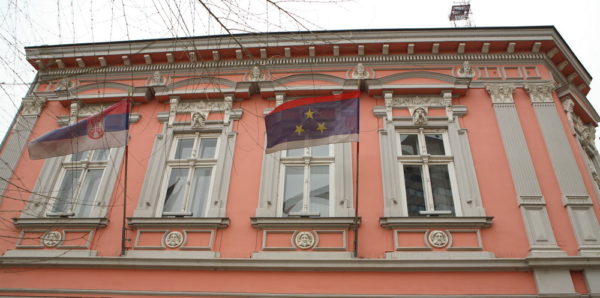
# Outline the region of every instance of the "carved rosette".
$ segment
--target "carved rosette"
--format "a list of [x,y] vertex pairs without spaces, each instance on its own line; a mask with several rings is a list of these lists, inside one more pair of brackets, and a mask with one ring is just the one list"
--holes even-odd
[[41,238],[42,245],[46,247],[55,247],[61,243],[63,239],[62,235],[63,234],[57,231],[46,231]]
[[181,246],[182,245],[184,241],[184,237],[182,233],[178,231],[172,231],[165,235],[164,241],[165,245],[169,248],[177,248]]
[[450,239],[449,235],[445,232],[440,230],[433,230],[428,233],[427,238],[429,245],[435,248],[441,248],[446,247],[449,243]]
[[485,87],[489,94],[490,94],[491,98],[493,104],[510,103],[514,103],[512,94],[515,89],[515,85],[501,84],[495,85],[488,85]]
[[306,250],[312,248],[316,243],[316,238],[315,236],[312,232],[302,231],[301,232],[297,232],[294,237],[294,245],[298,248],[304,250]]
[[525,85],[525,89],[529,94],[532,103],[553,103],[552,92],[554,89],[554,85],[551,83],[545,83],[543,84],[529,84]]
[[22,99],[22,106],[23,104],[22,115],[25,116],[38,116],[41,112],[45,105],[47,101],[45,98],[37,97],[28,97],[30,98],[26,98]]

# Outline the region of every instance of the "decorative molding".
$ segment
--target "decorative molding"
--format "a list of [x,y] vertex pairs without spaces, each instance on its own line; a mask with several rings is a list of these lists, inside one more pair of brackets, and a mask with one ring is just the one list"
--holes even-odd
[[55,231],[46,231],[40,239],[43,246],[48,247],[55,247],[59,245],[63,240],[63,236],[61,232]]
[[21,112],[22,116],[38,116],[47,103],[47,99],[46,98],[38,97],[27,97],[22,99],[22,104],[23,108]]
[[462,65],[458,70],[457,72],[460,77],[467,78],[473,78],[475,75],[475,73],[471,66],[470,62],[468,61],[464,61]]
[[492,225],[493,217],[380,217],[380,223],[381,227],[388,229],[411,228],[487,228]]
[[316,235],[312,232],[306,231],[297,231],[292,237],[293,241],[293,244],[299,249],[305,250],[310,249],[316,246],[317,240],[317,239]]
[[269,73],[264,69],[264,65],[262,68],[257,65],[253,65],[249,71],[246,76],[248,82],[249,81],[255,82],[266,81],[270,80],[271,77]]
[[394,108],[415,107],[444,107],[448,104],[446,100],[443,96],[397,96],[386,102],[386,106]]
[[524,88],[529,94],[530,100],[531,98],[532,103],[553,103],[554,101],[552,96],[552,92],[555,88],[554,83],[543,83],[541,84],[525,84]]
[[451,240],[449,234],[444,231],[438,230],[432,230],[427,233],[427,237],[428,243],[431,246],[435,248],[443,248],[447,246],[451,243]]
[[413,119],[413,124],[416,126],[422,126],[427,124],[427,116],[428,112],[427,111],[427,107],[413,107],[409,108],[409,110]]
[[367,70],[363,64],[364,63],[358,63],[354,69],[352,70],[350,78],[355,79],[367,79],[371,77],[374,77],[374,71],[372,70]]
[[156,70],[146,81],[146,87],[163,87],[167,85],[169,81],[167,77],[162,75],[160,71]]
[[514,103],[512,94],[517,86],[510,84],[494,84],[492,85],[486,85],[485,88],[491,96],[492,103],[495,104],[510,103]]
[[357,224],[360,225],[360,217],[356,223],[354,217],[275,217],[251,217],[251,223],[253,227],[258,229],[277,228],[340,228],[349,229],[353,227]]
[[142,228],[172,228],[176,227],[195,228],[214,228],[219,229],[228,227],[230,222],[228,218],[224,217],[204,218],[177,217],[171,218],[143,217],[131,217],[126,219],[128,220],[128,225],[137,229]]
[[387,62],[391,63],[400,62],[413,62],[434,61],[447,62],[478,61],[505,61],[510,60],[521,61],[544,60],[546,54],[538,53],[489,54],[453,54],[409,55],[357,56],[321,57],[302,57],[271,59],[267,59],[258,61],[252,60],[205,61],[197,63],[182,63],[141,65],[122,66],[111,66],[94,68],[90,67],[83,69],[76,68],[54,69],[41,70],[40,72],[46,80],[46,76],[53,77],[58,77],[112,73],[150,72],[159,71],[166,72],[170,71],[219,68],[220,69],[246,67],[250,68],[257,65],[263,67],[269,65],[303,65],[353,63],[368,63]]
[[[411,259],[396,260],[364,259],[331,260],[323,259],[318,260],[302,259],[239,259],[233,258],[211,259],[195,259],[193,263],[188,259],[167,259],[157,262],[155,258],[137,257],[95,257],[88,251],[80,251],[90,256],[76,256],[70,257],[59,253],[44,257],[26,256],[0,256],[0,262],[4,268],[75,268],[84,266],[98,268],[119,268],[134,269],[138,268],[151,269],[170,268],[204,270],[259,270],[288,271],[292,269],[296,271],[313,271],[317,268],[333,271],[376,272],[410,272],[428,270],[463,271],[500,271],[531,270],[531,268],[569,268],[575,270],[599,268],[600,264],[600,256],[564,256],[560,257],[546,256],[540,256],[524,258],[508,258],[476,259],[455,257],[451,258],[418,258],[423,254],[413,253]],[[55,250],[45,250],[51,253]]]
[[19,218],[13,218],[13,223],[16,227],[21,229],[44,228],[52,227],[53,228],[92,228],[94,229],[106,227],[108,223],[108,218],[65,218],[59,217],[55,218],[51,217],[45,218],[27,218],[21,217]]
[[181,232],[177,231],[171,231],[164,235],[164,245],[169,248],[177,248],[181,246],[184,242],[184,236]]

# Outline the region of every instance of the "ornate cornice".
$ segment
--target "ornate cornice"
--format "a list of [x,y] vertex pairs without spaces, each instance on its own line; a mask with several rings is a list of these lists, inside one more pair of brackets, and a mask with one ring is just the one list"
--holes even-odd
[[514,103],[512,94],[515,90],[516,86],[512,84],[495,84],[491,85],[486,85],[485,88],[488,92],[490,94],[491,98],[493,104]]
[[266,59],[260,60],[241,60],[207,61],[191,63],[158,64],[144,65],[115,66],[88,68],[80,68],[58,69],[39,71],[43,78],[72,76],[81,75],[90,75],[112,73],[151,72],[159,71],[164,72],[181,70],[206,69],[241,68],[249,69],[257,65],[261,66],[298,65],[332,64],[383,63],[406,62],[419,62],[426,63],[430,62],[441,63],[447,62],[480,61],[505,61],[509,60],[520,61],[543,60],[546,55],[539,53],[515,53],[511,54],[458,54],[424,55],[399,55],[365,56],[311,57]]

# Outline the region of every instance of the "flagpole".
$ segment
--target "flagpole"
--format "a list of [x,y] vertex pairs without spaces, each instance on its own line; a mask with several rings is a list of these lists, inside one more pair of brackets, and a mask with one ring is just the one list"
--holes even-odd
[[123,203],[122,225],[121,246],[121,256],[124,256],[126,251],[126,220],[127,204],[127,200],[128,164],[128,156],[129,134],[129,117],[131,106],[130,97],[127,100],[127,126],[125,151],[124,172],[124,180]]
[[355,143],[357,144],[356,158],[356,173],[355,196],[355,204],[354,227],[354,257],[357,258],[358,256],[358,218],[359,202],[358,198],[359,184],[359,165],[360,141],[359,141]]

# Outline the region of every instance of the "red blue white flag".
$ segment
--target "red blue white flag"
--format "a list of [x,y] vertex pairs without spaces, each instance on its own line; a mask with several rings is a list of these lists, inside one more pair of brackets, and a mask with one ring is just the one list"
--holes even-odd
[[30,159],[40,159],[71,154],[94,149],[121,147],[127,144],[129,120],[129,101],[122,101],[109,107],[97,114],[82,120],[72,125],[60,128],[49,132],[31,141],[28,146]]
[[267,136],[266,154],[285,149],[293,149],[334,143],[357,142],[359,130],[359,99],[360,91],[328,96],[298,99],[281,104],[265,117]]

